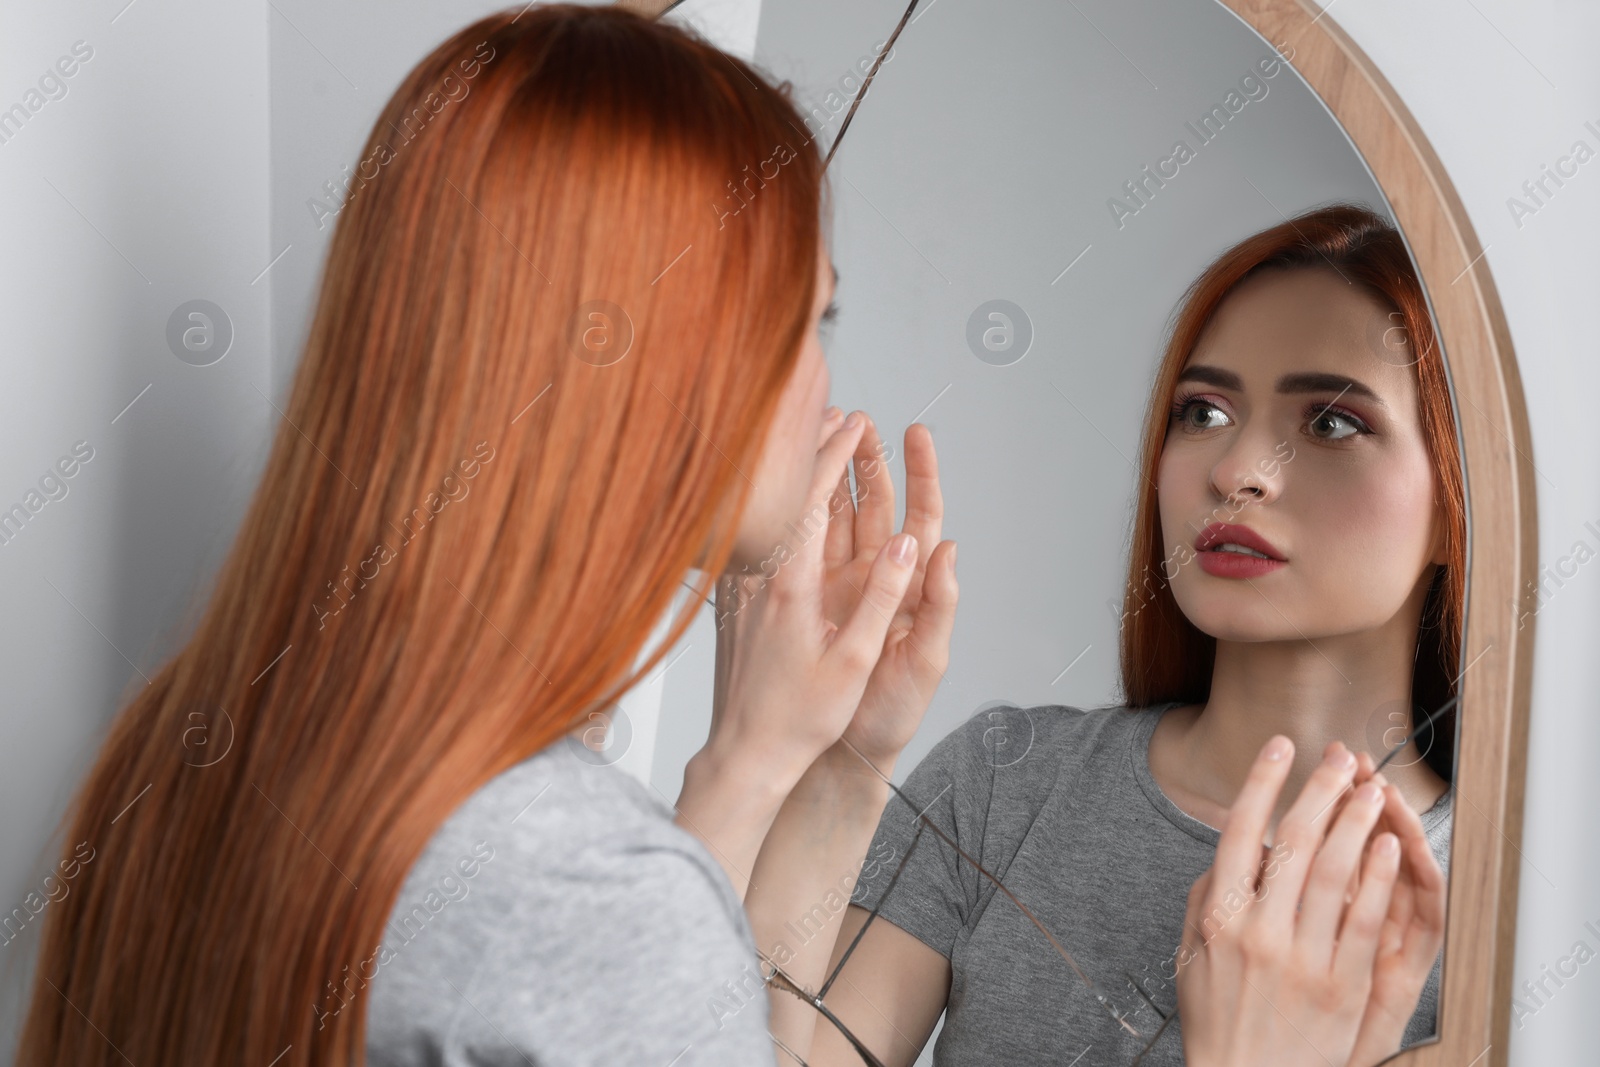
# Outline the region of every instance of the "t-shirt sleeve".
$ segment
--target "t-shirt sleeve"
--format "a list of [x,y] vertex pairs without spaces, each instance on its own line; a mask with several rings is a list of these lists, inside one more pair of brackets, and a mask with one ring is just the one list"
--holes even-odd
[[938,742],[912,771],[898,794],[892,793],[880,821],[850,902],[865,909],[879,908],[879,915],[949,958],[960,935],[993,885],[970,860],[975,860],[993,872],[992,860],[1004,844],[987,838],[986,831],[996,769],[1012,757],[1009,748],[1029,739],[1029,727],[1020,723],[1018,708],[1002,707],[980,711]]
[[[413,873],[411,893],[435,882],[472,832],[498,845],[464,897],[443,907],[411,941],[402,943],[391,922],[392,960],[380,973],[369,1013],[368,1063],[376,1067],[567,1067],[596,1063],[726,1067],[775,1064],[768,1026],[768,1000],[748,922],[724,873],[703,845],[665,817],[584,783],[567,773],[514,823],[512,817],[538,790],[534,781],[491,811],[486,808],[449,830]],[[584,768],[591,775],[622,774],[613,768]]]
[[[548,884],[543,892],[526,894],[508,916],[505,938],[485,963],[474,984],[491,990],[492,1016],[480,1019],[477,1009],[465,1005],[457,1012],[456,1031],[476,1031],[482,1041],[539,1051],[538,1063],[686,1063],[733,1067],[774,1063],[768,1028],[768,1002],[753,944],[730,916],[699,855],[652,841],[628,850],[606,878],[575,885]],[[581,983],[564,983],[560,977],[580,975]],[[500,1064],[503,1059],[484,1059],[481,1067]]]

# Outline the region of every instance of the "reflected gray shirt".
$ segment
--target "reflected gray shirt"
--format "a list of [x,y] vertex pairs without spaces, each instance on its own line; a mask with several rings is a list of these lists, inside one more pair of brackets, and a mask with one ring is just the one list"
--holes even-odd
[[[366,1049],[370,1067],[572,1067],[583,1063],[651,1067],[745,1067],[774,1064],[766,997],[748,919],[726,875],[701,842],[672,821],[673,810],[620,767],[596,764],[592,751],[563,739],[487,783],[444,822],[410,871],[390,916],[376,959],[361,970],[371,980]],[[318,1012],[337,1011],[341,1002],[330,996]]]
[[[1177,955],[1189,887],[1212,864],[1219,831],[1185,814],[1160,790],[1149,769],[1148,746],[1157,721],[1175,703],[1143,708],[1001,707],[980,712],[939,742],[909,776],[902,790],[913,804],[997,877],[1031,910],[1133,1028],[1149,1040],[1176,1006]],[[952,985],[933,1060],[937,1066],[1058,1064],[1128,1066],[1145,1043],[1124,1030],[1025,915],[944,841],[924,831],[888,897],[883,897],[895,864],[864,873],[852,902],[868,908],[883,898],[882,915],[951,961]],[[917,827],[915,811],[892,796],[873,840],[873,854],[905,855]],[[1436,857],[1447,872],[1452,791],[1420,817]],[[1405,1035],[1408,1044],[1433,1033],[1440,975],[1437,960]],[[1177,1067],[1183,1063],[1180,1021],[1172,1021],[1143,1060],[1144,1067]]]

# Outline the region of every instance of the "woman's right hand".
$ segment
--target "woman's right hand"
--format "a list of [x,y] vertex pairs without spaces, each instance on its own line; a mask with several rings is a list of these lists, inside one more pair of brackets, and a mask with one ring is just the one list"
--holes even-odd
[[[723,579],[760,585],[741,609],[726,616],[721,636],[728,651],[721,700],[708,745],[725,759],[737,754],[794,780],[841,736],[857,708],[919,561],[917,539],[906,532],[883,540],[863,571],[860,601],[838,622],[826,617],[824,593],[827,529],[816,529],[802,543],[790,545],[790,556],[769,580],[757,576]],[[817,454],[804,516],[825,516],[823,525],[831,525],[830,501],[867,427],[867,420],[857,412],[826,439]]]
[[[1267,868],[1263,870],[1263,844],[1277,799],[1292,763],[1293,746],[1287,738],[1275,737],[1263,748],[1227,818],[1213,865],[1195,884],[1189,895],[1177,982],[1186,1062],[1193,1067],[1324,1067],[1349,1063],[1372,988],[1374,962],[1399,869],[1400,844],[1392,832],[1367,841],[1390,799],[1374,782],[1362,783],[1341,807],[1338,802],[1357,774],[1357,760],[1341,743],[1330,744],[1324,759],[1280,823]],[[1353,881],[1357,888],[1347,907],[1346,892]]]
[[[719,613],[717,694],[709,740],[685,769],[684,787],[678,803],[679,820],[707,841],[742,894],[765,835],[786,796],[819,755],[836,743],[852,720],[885,644],[885,636],[911,581],[918,561],[916,538],[901,532],[877,550],[863,583],[861,600],[840,625],[826,618],[823,597],[825,528],[792,545],[773,577],[723,578],[755,585],[748,600],[741,597],[738,610]],[[829,515],[829,502],[865,430],[865,418],[855,417],[829,434],[819,449],[805,504],[807,517]]]
[[[860,705],[840,741],[842,763],[857,772],[862,758],[885,777],[918,729],[947,668],[959,590],[955,574],[956,543],[940,540],[944,510],[934,443],[927,427],[915,423],[905,431],[906,504],[903,531],[914,536],[919,553],[913,575],[889,627],[882,654],[869,679]],[[855,452],[856,487],[853,494],[843,475],[832,499],[824,553],[824,614],[840,624],[859,608],[864,581],[881,549],[894,533],[896,495],[876,428],[869,418]]]

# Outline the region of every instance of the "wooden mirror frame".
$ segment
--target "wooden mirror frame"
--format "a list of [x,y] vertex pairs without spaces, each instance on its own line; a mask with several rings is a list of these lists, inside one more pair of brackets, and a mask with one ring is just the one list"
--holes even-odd
[[[1282,53],[1343,129],[1387,199],[1421,277],[1446,359],[1466,477],[1468,574],[1463,647],[1447,923],[1436,1040],[1409,1047],[1384,1062],[1409,1067],[1505,1067],[1508,1061],[1515,937],[1538,562],[1537,521],[1532,448],[1524,396],[1506,320],[1478,238],[1445,169],[1404,103],[1374,64],[1329,16],[1299,0],[1216,0]],[[623,5],[653,17],[673,5],[672,0],[621,0]]]

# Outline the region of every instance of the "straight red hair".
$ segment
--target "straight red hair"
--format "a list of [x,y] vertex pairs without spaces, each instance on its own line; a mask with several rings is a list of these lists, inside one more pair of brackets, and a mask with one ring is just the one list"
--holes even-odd
[[[377,120],[336,226],[308,339],[263,476],[192,637],[121,710],[67,817],[64,851],[85,840],[97,854],[48,912],[17,1063],[31,1067],[351,1064],[363,1061],[366,991],[384,926],[409,869],[444,818],[491,778],[548,746],[631,687],[683,633],[727,560],[760,447],[807,330],[824,219],[823,165],[784,86],[685,31],[617,8],[561,4],[508,9],[458,31],[412,69]],[[631,669],[687,572],[700,561],[705,578],[660,649]],[[194,759],[195,725],[231,726],[231,748]],[[781,174],[750,174],[777,152]]]
[[[1412,687],[1413,716],[1416,722],[1454,696],[1464,611],[1466,522],[1463,477],[1447,374],[1422,288],[1399,233],[1387,220],[1360,205],[1336,204],[1307,212],[1246,238],[1213,261],[1184,293],[1154,382],[1141,443],[1140,477],[1122,619],[1120,658],[1123,698],[1131,706],[1142,707],[1172,701],[1203,703],[1209,695],[1216,640],[1195,627],[1182,613],[1168,585],[1155,482],[1178,377],[1207,324],[1227,296],[1246,278],[1269,270],[1332,269],[1380,297],[1393,308],[1392,325],[1376,343],[1416,367],[1420,420],[1445,518],[1445,562],[1435,574],[1422,615]],[[1433,734],[1418,738],[1431,766],[1448,780],[1452,773],[1456,715],[1442,716]]]

